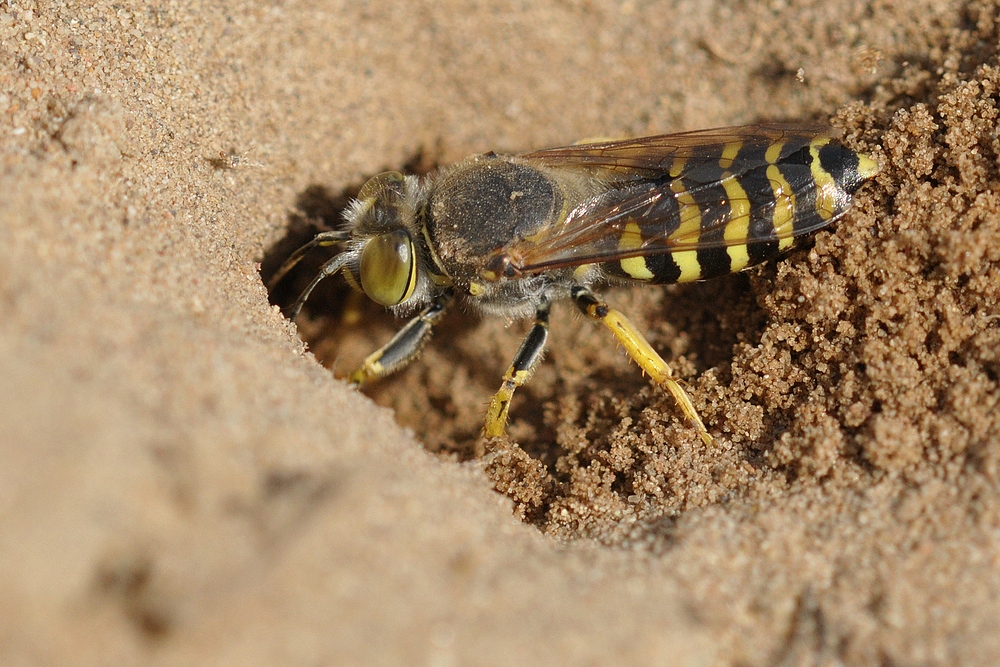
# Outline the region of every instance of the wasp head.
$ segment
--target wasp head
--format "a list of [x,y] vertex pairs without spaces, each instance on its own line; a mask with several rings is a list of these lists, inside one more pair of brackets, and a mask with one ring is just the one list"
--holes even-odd
[[406,177],[398,172],[384,172],[367,181],[345,215],[351,226],[352,249],[357,258],[348,265],[351,275],[373,301],[386,306],[397,306],[413,296],[419,281],[419,260],[414,242],[416,222],[419,185],[415,177]]

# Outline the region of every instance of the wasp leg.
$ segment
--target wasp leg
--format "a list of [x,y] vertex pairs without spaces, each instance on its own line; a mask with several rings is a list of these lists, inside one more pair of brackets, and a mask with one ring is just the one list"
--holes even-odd
[[586,288],[578,286],[571,291],[572,297],[582,312],[590,318],[601,322],[610,329],[629,355],[653,381],[668,389],[686,416],[697,428],[704,444],[711,445],[713,441],[686,392],[674,378],[671,369],[644,337],[623,314],[609,306]]
[[360,368],[349,376],[349,382],[360,386],[371,380],[380,378],[400,370],[416,358],[425,343],[429,340],[433,326],[444,315],[451,300],[451,293],[445,293],[436,298],[434,302],[406,324],[388,343],[367,357]]
[[510,366],[505,373],[502,386],[493,398],[485,420],[483,431],[486,438],[500,437],[504,435],[510,404],[515,390],[526,382],[542,357],[547,339],[549,318],[549,304],[545,303],[538,308],[534,324],[524,339]]

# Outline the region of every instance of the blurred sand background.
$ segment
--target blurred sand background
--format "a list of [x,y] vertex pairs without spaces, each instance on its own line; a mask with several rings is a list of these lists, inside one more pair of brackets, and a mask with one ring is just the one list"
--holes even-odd
[[[1000,663],[1000,180],[998,14],[997,1],[499,2],[10,2],[0,13],[0,663],[17,664],[299,665],[304,664],[987,665]],[[684,288],[615,289],[610,295],[686,378],[718,447],[706,451],[662,392],[652,389],[597,328],[563,308],[554,314],[551,353],[512,411],[511,439],[484,453],[475,429],[525,328],[457,316],[400,380],[359,394],[332,377],[268,298],[259,273],[291,230],[334,224],[338,197],[379,170],[451,162],[476,152],[529,150],[595,136],[628,136],[792,117],[836,122],[850,144],[880,160],[884,172],[859,193],[855,213],[806,249],[744,275]],[[392,318],[362,304],[363,323],[346,326],[335,285],[298,322],[317,355],[340,373],[392,334]]]

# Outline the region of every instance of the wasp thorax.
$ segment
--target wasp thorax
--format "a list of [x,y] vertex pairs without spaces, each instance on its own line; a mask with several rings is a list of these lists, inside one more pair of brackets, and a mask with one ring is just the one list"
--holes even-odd
[[500,252],[501,253],[495,253],[486,260],[485,267],[480,272],[480,277],[490,282],[498,281],[501,277],[508,278],[512,278],[517,277],[520,273],[513,263],[511,258],[508,254]]
[[391,306],[400,304],[413,294],[417,281],[417,264],[412,241],[409,234],[403,230],[396,230],[373,237],[368,240],[362,251],[360,261],[360,282],[365,293],[374,301],[382,305]]

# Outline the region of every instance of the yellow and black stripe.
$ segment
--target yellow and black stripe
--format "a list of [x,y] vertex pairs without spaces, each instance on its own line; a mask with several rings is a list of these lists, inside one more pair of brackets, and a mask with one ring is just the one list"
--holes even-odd
[[736,141],[713,147],[714,154],[701,156],[696,165],[685,159],[676,159],[668,176],[647,182],[641,186],[663,193],[640,217],[628,220],[620,236],[618,250],[625,254],[635,250],[637,255],[601,264],[606,273],[633,280],[655,283],[671,283],[701,280],[739,271],[772,258],[793,245],[795,240],[829,225],[849,209],[852,194],[879,170],[874,161],[849,149],[835,139],[794,135],[772,143]]

